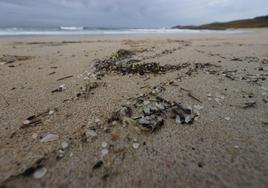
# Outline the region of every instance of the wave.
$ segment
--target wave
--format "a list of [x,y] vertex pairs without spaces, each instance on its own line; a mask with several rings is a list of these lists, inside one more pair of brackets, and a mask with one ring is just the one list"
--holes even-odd
[[80,31],[84,30],[84,27],[77,27],[71,26],[73,27],[60,27],[61,30],[66,31]]

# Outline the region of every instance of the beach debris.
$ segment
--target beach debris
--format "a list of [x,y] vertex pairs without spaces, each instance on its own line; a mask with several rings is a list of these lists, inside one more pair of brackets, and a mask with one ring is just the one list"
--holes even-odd
[[139,127],[142,130],[148,131],[152,131],[152,132],[163,125],[164,124],[164,120],[160,117],[155,115],[151,115],[149,116],[144,116],[138,119]]
[[102,167],[104,163],[103,162],[102,160],[98,161],[97,161],[95,165],[94,165],[92,169],[95,170]]
[[189,90],[181,87],[180,89],[187,92],[188,96],[200,103],[202,103],[202,101],[192,94],[193,93]]
[[98,86],[99,88],[99,83],[97,82],[88,82],[90,83],[85,83],[87,84],[83,87],[81,87],[82,93],[81,93],[78,95],[76,96],[80,97],[81,96],[85,98],[86,99],[88,99],[92,91],[93,90],[97,88]]
[[189,108],[185,108],[179,104],[177,104],[176,108],[173,108],[172,111],[174,117],[175,115],[176,119],[176,123],[183,124],[192,124],[194,120],[197,115],[197,114],[194,113],[192,109],[188,107]]
[[249,101],[251,102],[246,102],[243,107],[245,109],[252,108],[256,106],[256,102],[254,101]]
[[112,58],[110,59],[116,60],[120,59],[124,59],[132,56],[136,54],[134,53],[136,52],[124,49],[120,49],[110,57]]
[[28,125],[35,124],[33,125],[37,125],[37,124],[41,123],[41,120],[36,118],[36,116],[34,115],[27,118],[27,119],[23,121],[23,125],[22,128],[24,128]]
[[242,61],[240,62],[244,61],[242,59],[237,57],[234,57],[229,60],[234,61]]
[[53,92],[51,93],[61,92],[67,89],[65,84],[63,84],[59,86],[60,87],[54,90],[50,92]]
[[52,75],[56,73],[55,71],[51,72],[50,71],[49,75]]
[[40,142],[44,143],[49,142],[55,141],[59,139],[59,136],[55,134],[51,134],[49,133],[41,139]]
[[155,95],[157,95],[161,93],[166,90],[162,85],[157,85],[159,86],[154,86],[153,89],[150,94]]
[[95,60],[94,67],[95,70],[93,75],[98,79],[102,77],[106,74],[111,72],[125,75],[134,74],[144,75],[145,74],[163,74],[170,71],[180,70],[190,66],[190,64],[189,63],[185,63],[178,65],[159,65],[161,64],[155,62],[147,63],[140,63],[140,61],[135,59],[128,59],[131,57],[135,54],[131,51],[120,49],[122,50],[119,50],[109,58],[108,59],[100,60],[101,59]]
[[72,75],[68,76],[67,76],[57,79],[57,81],[61,81],[66,79],[71,78],[74,76]]
[[220,65],[216,65],[209,63],[195,63],[193,70],[195,72],[197,72],[199,70],[203,71],[204,73],[211,74],[219,74],[221,67]]
[[[164,123],[166,119],[170,117],[170,118],[175,119],[177,123],[184,124],[192,124],[195,118],[200,114],[199,110],[193,111],[191,107],[183,107],[180,103],[174,102],[169,101],[159,96],[152,95],[151,92],[147,95],[140,95],[136,98],[132,98],[129,100],[133,100],[132,106],[128,106],[128,109],[132,109],[132,113],[127,115],[127,117],[123,115],[123,117],[120,116],[120,110],[112,115],[108,122],[111,122],[115,120],[121,122],[123,125],[123,127],[129,126],[133,126],[137,127],[141,130],[151,132],[153,132],[161,127]],[[203,107],[197,106],[201,108]]]
[[261,74],[250,74],[245,70],[237,71],[239,70],[226,70],[222,72],[222,75],[231,80],[236,81],[240,81],[242,80],[247,82],[250,83],[261,85],[261,83],[259,82],[266,80],[267,75]]
[[115,111],[109,119],[108,118],[108,123],[110,123],[114,124],[118,122],[118,121],[122,122],[126,121],[126,122],[128,125],[127,120],[128,122],[128,117],[131,117],[132,115],[132,109],[128,106],[123,106],[121,109],[116,112]]
[[268,125],[268,121],[262,121],[263,126],[264,125]]
[[23,126],[22,124],[21,128],[27,128],[33,126],[35,126],[42,123],[42,118],[46,117],[46,116],[54,114],[57,110],[56,108],[52,110],[47,110],[36,115],[34,115],[30,116],[23,121]]
[[268,59],[262,59],[261,62],[263,64],[268,64]]
[[35,58],[32,56],[25,56],[9,55],[4,55],[0,58],[0,62],[4,62],[6,64],[15,63],[13,62],[20,61],[24,61],[29,60]]
[[42,167],[38,168],[33,174],[33,177],[36,179],[40,179],[44,177],[46,175],[47,171],[48,170],[44,167]]
[[131,108],[127,106],[123,106],[119,112],[118,112],[120,117],[122,118],[127,117],[131,117],[132,113],[132,112]]
[[236,70],[226,70],[222,72],[223,76],[226,76],[224,77],[228,78],[232,80],[236,80],[240,78],[237,76],[237,72],[239,71]]

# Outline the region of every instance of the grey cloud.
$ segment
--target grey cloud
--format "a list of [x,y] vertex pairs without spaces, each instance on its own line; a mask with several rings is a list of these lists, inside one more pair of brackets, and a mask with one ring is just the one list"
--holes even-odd
[[138,1],[130,0],[57,0],[0,0],[0,26],[8,25],[19,26],[27,25],[36,26],[48,25],[52,26],[65,25],[75,25],[113,27],[155,27],[170,26],[178,24],[196,24],[214,21],[223,21],[242,18],[253,17],[259,15],[268,14],[268,0],[257,0],[253,1],[247,0],[163,0],[142,0]]

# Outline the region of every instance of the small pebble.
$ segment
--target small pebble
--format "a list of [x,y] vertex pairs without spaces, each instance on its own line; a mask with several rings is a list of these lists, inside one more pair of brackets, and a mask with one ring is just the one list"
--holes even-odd
[[142,103],[145,105],[151,104],[150,103],[150,101],[146,100]]
[[231,119],[230,117],[225,117],[224,119],[228,121],[232,120]]
[[30,120],[27,120],[23,121],[24,126],[25,125],[27,125],[31,124],[31,121]]
[[133,147],[134,149],[138,149],[140,145],[139,143],[133,143]]
[[261,89],[265,91],[268,91],[268,88],[262,86]]
[[51,115],[55,113],[53,112],[55,111],[51,110],[49,111],[49,115]]
[[67,149],[69,146],[70,145],[66,142],[62,142],[61,145],[62,149]]
[[101,152],[101,156],[103,157],[109,153],[109,150],[107,149],[102,149]]
[[95,121],[95,123],[100,123],[101,120],[98,118],[96,118]]
[[47,134],[43,139],[42,137],[41,142],[49,142],[54,141],[59,139],[59,136],[55,134]]
[[61,150],[58,150],[57,158],[59,159],[64,157],[65,155],[65,151],[64,151],[60,149]]
[[109,145],[105,142],[102,142],[101,146],[103,147],[101,148],[105,148]]
[[94,130],[88,129],[88,131],[87,129],[85,133],[87,137],[96,137],[97,135],[97,134]]
[[117,121],[113,121],[112,124],[113,126],[117,125]]
[[37,139],[38,135],[37,133],[33,133],[32,136],[33,139]]
[[66,88],[65,84],[63,84],[58,87],[62,90],[66,90]]
[[46,175],[47,171],[48,170],[44,167],[38,169],[34,172],[33,177],[36,179],[40,179]]

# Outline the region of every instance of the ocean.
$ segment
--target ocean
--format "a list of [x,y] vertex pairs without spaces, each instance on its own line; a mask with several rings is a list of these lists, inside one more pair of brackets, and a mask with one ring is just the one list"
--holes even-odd
[[188,30],[174,29],[164,28],[144,29],[146,28],[141,29],[121,28],[123,29],[113,28],[100,28],[78,27],[4,27],[0,28],[0,36],[19,36],[52,35],[114,35],[141,34],[206,34],[221,33],[223,34],[242,32],[238,30],[227,30],[223,31],[207,30]]

